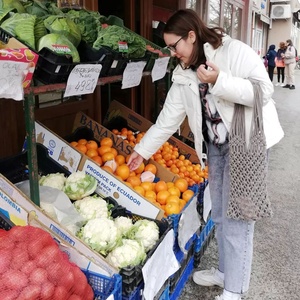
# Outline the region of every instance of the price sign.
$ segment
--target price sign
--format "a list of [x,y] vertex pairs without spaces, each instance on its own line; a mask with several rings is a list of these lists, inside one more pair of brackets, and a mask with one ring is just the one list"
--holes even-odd
[[152,78],[152,82],[153,82],[160,79],[164,77],[166,73],[168,64],[170,57],[164,57],[156,59],[151,73]]
[[76,65],[70,74],[68,78],[67,85],[64,95],[66,97],[77,95],[89,94],[93,93],[97,85],[98,79],[103,65],[97,64],[83,64],[81,65]]
[[4,98],[18,100],[24,100],[24,93],[22,83],[24,78],[28,71],[28,63],[22,62],[6,61],[2,60],[4,61],[0,61],[0,98]]
[[142,61],[138,62],[133,62],[127,63],[127,65],[123,73],[122,88],[123,89],[127,88],[131,88],[139,85],[140,84],[143,73],[143,70],[146,64],[146,62],[145,61]]

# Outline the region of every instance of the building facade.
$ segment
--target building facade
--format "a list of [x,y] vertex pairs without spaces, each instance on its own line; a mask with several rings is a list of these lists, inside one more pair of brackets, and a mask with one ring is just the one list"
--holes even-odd
[[277,49],[280,42],[290,39],[293,41],[296,48],[300,50],[300,0],[219,0],[187,0],[186,7],[195,9],[207,24],[211,26],[219,26],[224,28],[228,34],[235,38],[239,39],[250,45],[261,57],[265,55],[270,44],[275,44]]

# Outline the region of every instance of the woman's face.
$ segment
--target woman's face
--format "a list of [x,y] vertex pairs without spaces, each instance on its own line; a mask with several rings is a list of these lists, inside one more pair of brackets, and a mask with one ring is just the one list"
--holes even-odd
[[184,37],[175,35],[176,34],[166,33],[164,35],[164,40],[168,48],[171,52],[171,56],[175,56],[181,60],[184,64],[188,64],[189,61],[193,50],[194,45],[194,41],[192,36],[191,35],[191,31],[188,35]]

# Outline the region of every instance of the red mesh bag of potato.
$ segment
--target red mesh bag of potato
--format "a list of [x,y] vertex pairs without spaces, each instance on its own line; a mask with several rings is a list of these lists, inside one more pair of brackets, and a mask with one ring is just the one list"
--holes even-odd
[[9,231],[0,230],[0,268],[1,272],[0,277],[0,300],[60,300],[92,300],[94,296],[92,288],[88,283],[86,277],[79,267],[69,261],[68,256],[60,250],[57,244],[48,232],[32,226],[15,226]]

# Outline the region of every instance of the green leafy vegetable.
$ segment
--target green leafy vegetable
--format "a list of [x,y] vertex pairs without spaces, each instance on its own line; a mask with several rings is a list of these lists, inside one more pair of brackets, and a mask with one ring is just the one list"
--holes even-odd
[[[49,49],[57,53],[62,54],[58,46],[63,46],[68,49],[68,53],[63,54],[72,56],[73,62],[80,62],[80,57],[78,52],[76,48],[65,36],[57,34],[58,33],[52,33],[44,36],[38,41],[38,45],[37,47],[38,51],[41,51],[44,47]],[[76,200],[78,199],[73,199]]]
[[8,9],[13,8],[11,9],[16,9],[18,13],[25,13],[25,9],[22,4],[19,0],[1,0],[0,3],[0,9]]
[[119,51],[119,42],[127,42],[128,48],[128,58],[140,58],[144,56],[146,48],[146,43],[144,39],[138,35],[127,30],[126,29],[116,25],[112,25],[103,28],[99,31],[97,39],[93,44],[93,48],[98,50],[102,46],[107,46],[111,48],[116,51]]
[[65,16],[61,16],[54,15],[47,17],[44,21],[45,26],[50,33],[55,33],[66,36],[73,44],[76,48],[78,46],[81,40],[81,33],[79,27],[69,18]]
[[35,42],[34,29],[36,20],[36,16],[35,16],[25,13],[19,14],[21,13],[13,13],[11,17],[2,22],[1,27],[9,33],[17,38],[26,44],[33,49],[35,49]]

